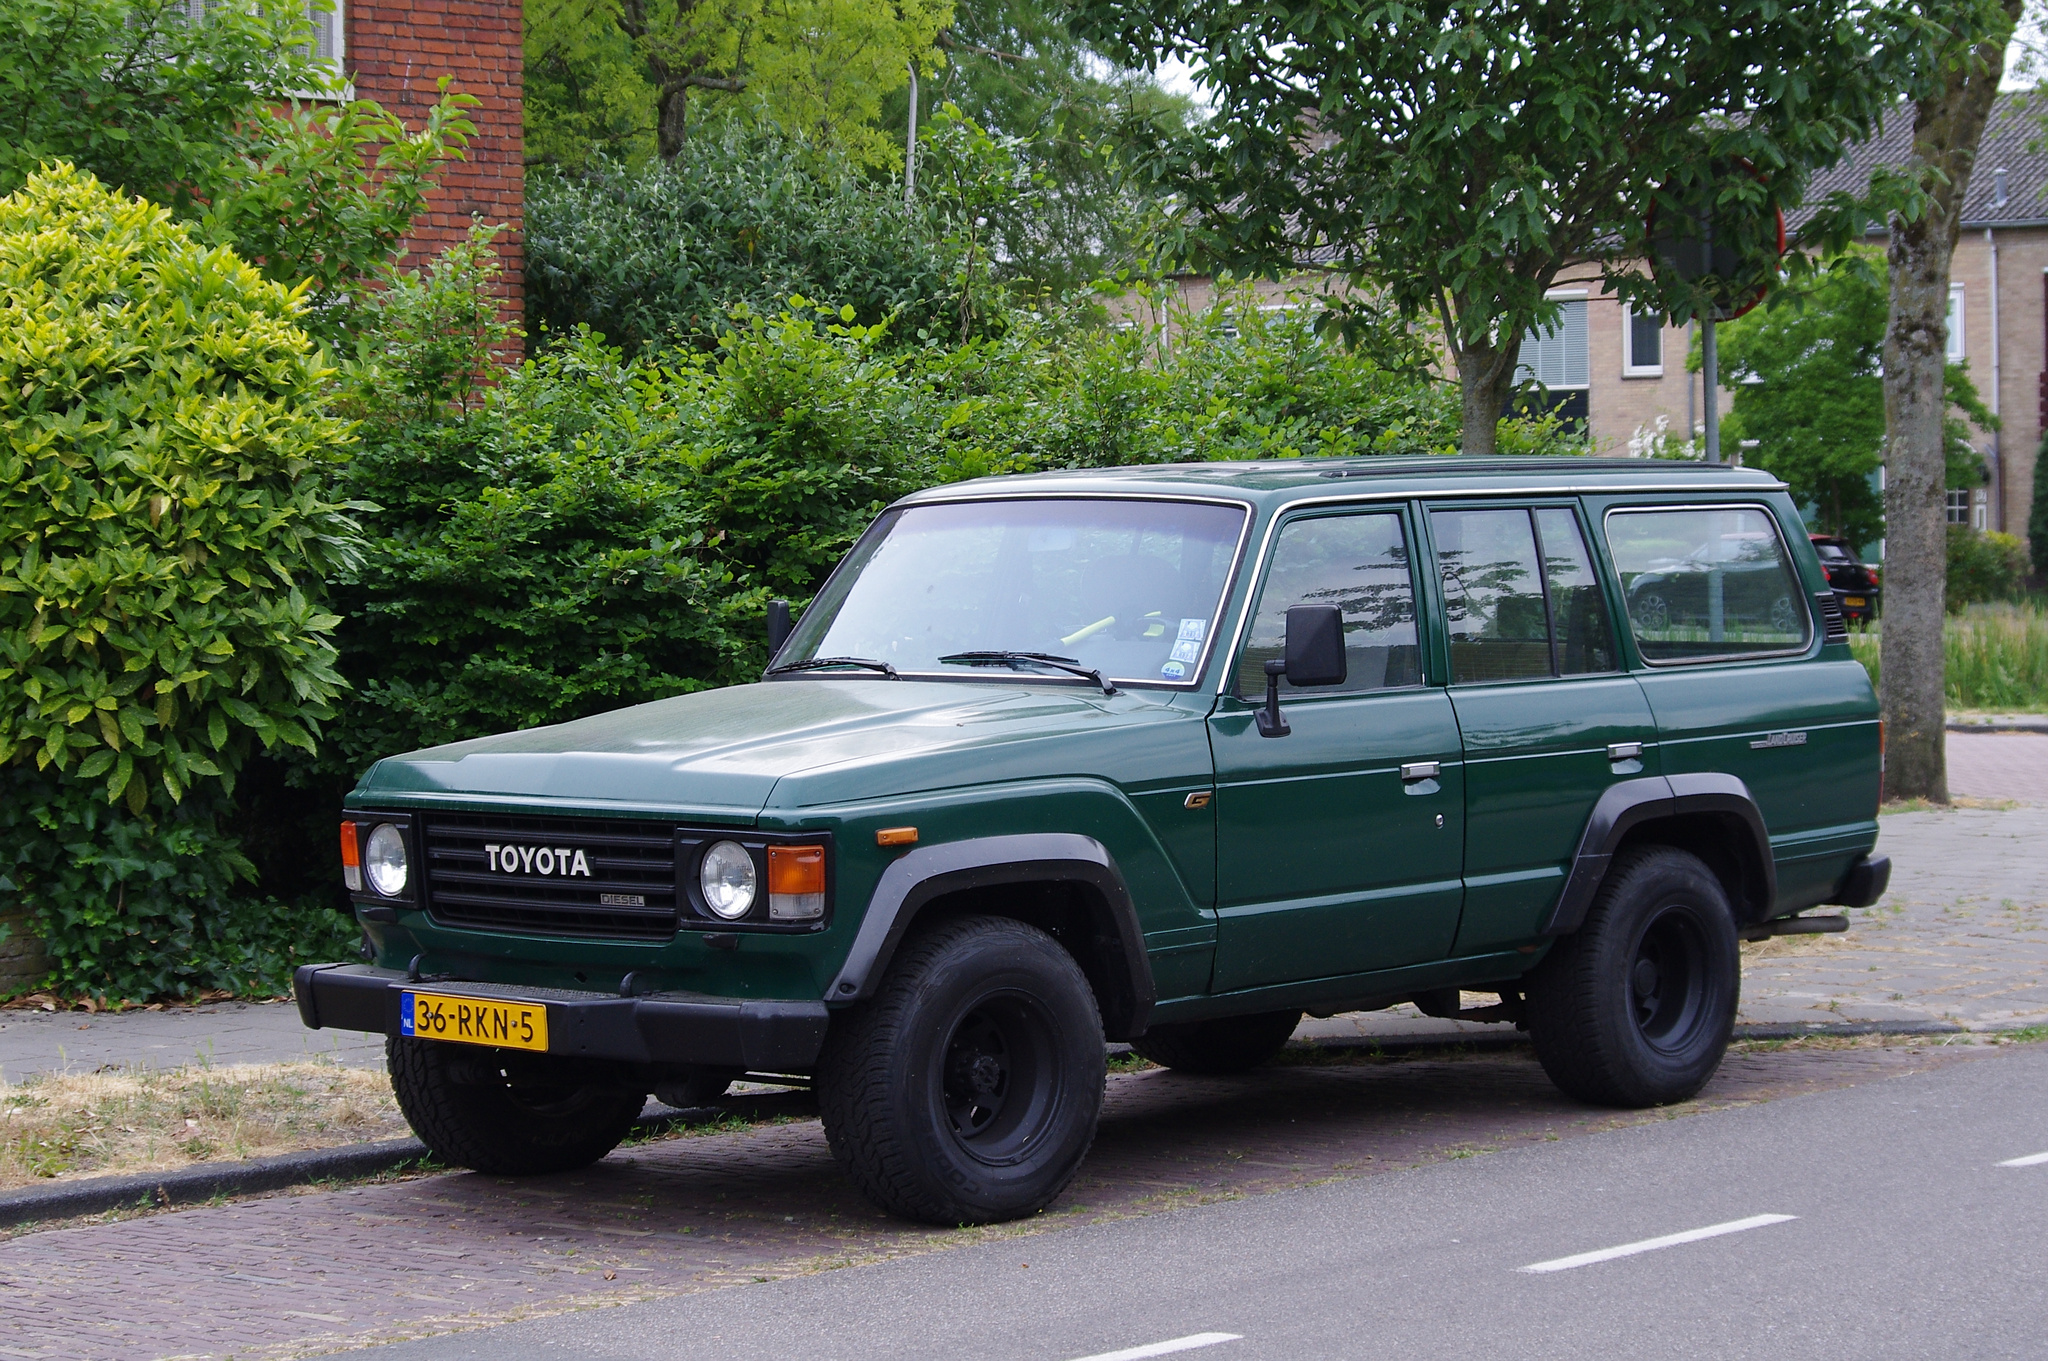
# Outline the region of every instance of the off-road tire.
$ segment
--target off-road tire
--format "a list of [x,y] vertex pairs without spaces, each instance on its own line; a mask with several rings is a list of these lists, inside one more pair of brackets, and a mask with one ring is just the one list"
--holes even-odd
[[1682,1101],[1696,1095],[1717,1069],[1729,1041],[1739,998],[1739,950],[1735,924],[1723,885],[1699,858],[1675,848],[1646,845],[1617,855],[1581,929],[1559,941],[1527,979],[1527,1024],[1538,1059],[1553,1082],[1566,1093],[1591,1103],[1632,1108]]
[[914,934],[903,943],[873,998],[834,1016],[816,1074],[816,1092],[830,1148],[850,1179],[877,1206],[904,1218],[945,1226],[1029,1217],[1066,1188],[1092,1143],[1104,1093],[1105,1059],[1100,1012],[1083,972],[1062,946],[1037,928],[1004,918],[966,918]]
[[1245,1071],[1265,1063],[1280,1051],[1302,1019],[1300,1009],[1154,1026],[1130,1047],[1143,1058],[1167,1068],[1194,1074],[1225,1074]]
[[442,1161],[492,1175],[530,1175],[578,1169],[603,1157],[623,1140],[644,1105],[644,1094],[609,1085],[543,1087],[477,1082],[479,1069],[489,1067],[489,1052],[462,1052],[454,1045],[394,1036],[387,1039],[387,1065],[398,1104],[418,1138]]

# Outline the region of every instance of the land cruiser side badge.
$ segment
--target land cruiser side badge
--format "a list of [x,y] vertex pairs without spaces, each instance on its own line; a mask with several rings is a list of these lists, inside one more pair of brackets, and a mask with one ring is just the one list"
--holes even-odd
[[1765,738],[1754,740],[1749,744],[1752,749],[1765,749],[1802,746],[1807,743],[1808,733],[1804,731],[1782,731],[1771,733]]

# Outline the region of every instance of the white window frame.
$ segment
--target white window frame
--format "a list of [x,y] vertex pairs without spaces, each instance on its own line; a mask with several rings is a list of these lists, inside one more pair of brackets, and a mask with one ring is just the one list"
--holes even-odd
[[1962,363],[1967,356],[1966,333],[1966,286],[1961,283],[1952,283],[1949,288],[1948,311],[1948,324],[1946,342],[1946,358],[1949,363]]
[[1634,346],[1634,323],[1637,315],[1630,306],[1624,305],[1622,309],[1622,340],[1623,360],[1622,377],[1627,378],[1661,378],[1664,374],[1664,367],[1661,361],[1664,340],[1660,318],[1659,363],[1647,365],[1635,363]]

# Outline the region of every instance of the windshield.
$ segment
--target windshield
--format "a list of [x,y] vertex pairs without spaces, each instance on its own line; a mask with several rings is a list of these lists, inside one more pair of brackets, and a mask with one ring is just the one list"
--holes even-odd
[[1072,661],[1115,681],[1191,684],[1202,667],[1247,515],[1245,508],[1186,501],[1044,498],[922,505],[889,512],[867,533],[804,617],[777,661],[782,666],[817,658],[848,657],[888,663],[902,674],[1059,674],[1050,666],[1025,659],[958,659],[964,653],[1034,652]]

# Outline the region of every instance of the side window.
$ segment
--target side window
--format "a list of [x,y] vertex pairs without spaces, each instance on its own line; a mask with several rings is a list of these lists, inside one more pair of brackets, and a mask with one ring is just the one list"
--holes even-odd
[[1445,598],[1453,683],[1473,683],[1615,671],[1618,664],[1608,607],[1575,514],[1566,508],[1435,510],[1432,523]]
[[1341,686],[1320,688],[1306,693],[1354,692],[1420,685],[1421,678],[1411,558],[1399,513],[1378,512],[1295,519],[1281,529],[1236,676],[1238,694],[1259,695],[1265,688],[1264,662],[1284,655],[1286,609],[1297,604],[1335,604],[1343,615],[1348,677]]
[[1618,670],[1618,657],[1607,603],[1576,517],[1568,508],[1546,508],[1535,511],[1545,570],[1545,579],[1555,626],[1559,675],[1607,672]]
[[1645,660],[1655,664],[1804,650],[1811,629],[1802,591],[1773,518],[1758,506],[1624,510],[1611,512],[1605,522],[1608,541],[1624,591],[1629,622]]
[[1441,510],[1432,512],[1432,527],[1444,591],[1453,683],[1474,683],[1553,675],[1547,614],[1532,521],[1527,509]]

